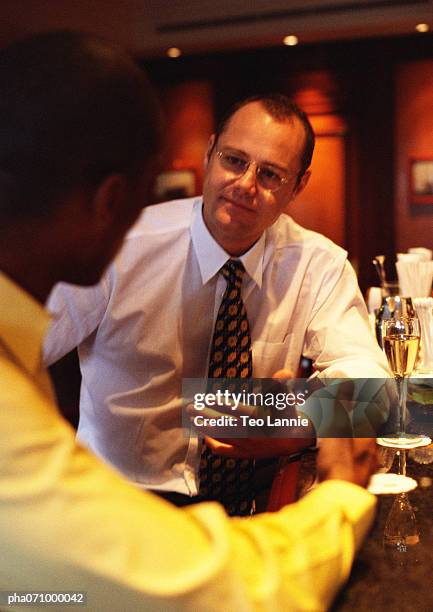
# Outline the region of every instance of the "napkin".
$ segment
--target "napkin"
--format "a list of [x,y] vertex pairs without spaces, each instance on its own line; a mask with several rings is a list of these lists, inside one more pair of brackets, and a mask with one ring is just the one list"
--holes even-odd
[[423,256],[422,254],[416,253],[397,253],[397,261],[412,262],[424,261]]
[[416,247],[408,249],[408,253],[411,254],[415,254],[419,256],[421,261],[429,261],[433,259],[433,251],[430,249],[422,247]]
[[414,306],[420,323],[421,331],[421,362],[416,372],[427,373],[431,372],[433,377],[433,298],[429,297],[430,298],[417,298],[413,300]]
[[401,260],[396,263],[397,272],[402,295],[408,297],[428,297],[431,295],[433,276],[433,261],[405,261]]

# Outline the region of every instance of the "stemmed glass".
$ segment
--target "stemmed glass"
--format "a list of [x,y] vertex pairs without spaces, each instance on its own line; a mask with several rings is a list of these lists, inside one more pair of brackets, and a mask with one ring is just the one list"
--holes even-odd
[[381,439],[383,444],[401,448],[412,448],[423,443],[423,436],[407,433],[406,428],[407,413],[406,402],[407,378],[413,371],[417,357],[420,339],[420,328],[418,319],[414,317],[399,317],[383,321],[382,328],[383,349],[387,357],[388,363],[396,381],[398,392],[398,431]]
[[420,542],[420,536],[415,515],[407,494],[403,493],[397,495],[386,520],[383,537],[383,543],[391,559],[401,565],[403,565],[411,561],[417,562],[413,555],[417,552],[413,547]]
[[[416,518],[407,493],[404,492],[397,495],[386,520],[383,537],[383,544],[388,553],[391,560],[396,561],[398,565],[405,565],[412,561],[416,562],[416,546],[420,540],[420,535],[417,524]],[[406,477],[406,450],[398,450],[399,460],[398,472],[402,478]],[[402,479],[403,489],[404,491],[404,482]]]

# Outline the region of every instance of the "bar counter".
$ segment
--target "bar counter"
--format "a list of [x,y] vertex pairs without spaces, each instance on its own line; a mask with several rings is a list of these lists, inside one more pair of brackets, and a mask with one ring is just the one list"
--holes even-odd
[[[394,612],[431,612],[433,608],[433,445],[424,449],[406,452],[407,465],[406,470],[407,475],[417,480],[418,488],[406,494],[415,516],[419,534],[419,543],[404,547],[400,551],[395,547],[384,546],[384,530],[392,507],[396,499],[396,495],[378,495],[378,507],[375,522],[370,533],[355,560],[348,583],[342,590],[333,605],[332,612],[372,612],[388,610]],[[397,456],[390,471],[396,471],[398,464]],[[420,464],[420,459],[431,463]]]

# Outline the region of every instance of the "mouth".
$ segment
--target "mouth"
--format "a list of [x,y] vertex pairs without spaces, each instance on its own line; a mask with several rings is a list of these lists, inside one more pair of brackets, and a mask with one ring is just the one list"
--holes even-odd
[[246,211],[250,213],[257,213],[257,209],[255,207],[253,208],[244,203],[237,200],[232,199],[226,196],[223,196],[222,199],[233,208],[236,209],[240,209],[244,211]]

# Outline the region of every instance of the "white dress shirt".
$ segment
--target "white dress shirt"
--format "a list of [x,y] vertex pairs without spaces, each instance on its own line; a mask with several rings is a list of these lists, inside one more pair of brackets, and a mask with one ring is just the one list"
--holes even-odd
[[[209,352],[215,319],[225,288],[225,280],[218,272],[230,256],[214,241],[203,220],[201,197],[165,203],[147,208],[128,236],[118,257],[99,284],[91,289],[58,284],[47,303],[55,318],[45,344],[45,362],[52,363],[78,345],[82,376],[78,438],[139,486],[193,495],[197,493],[196,471],[199,452],[196,436],[186,437],[181,427],[181,387],[183,378],[203,378],[207,377]],[[277,369],[286,368],[296,372],[301,355],[311,358],[317,371],[327,377],[383,377],[388,375],[386,360],[371,335],[365,305],[345,251],[320,234],[303,229],[288,216],[282,215],[251,249],[240,258],[246,270],[242,290],[251,330],[254,378],[271,377]]]

